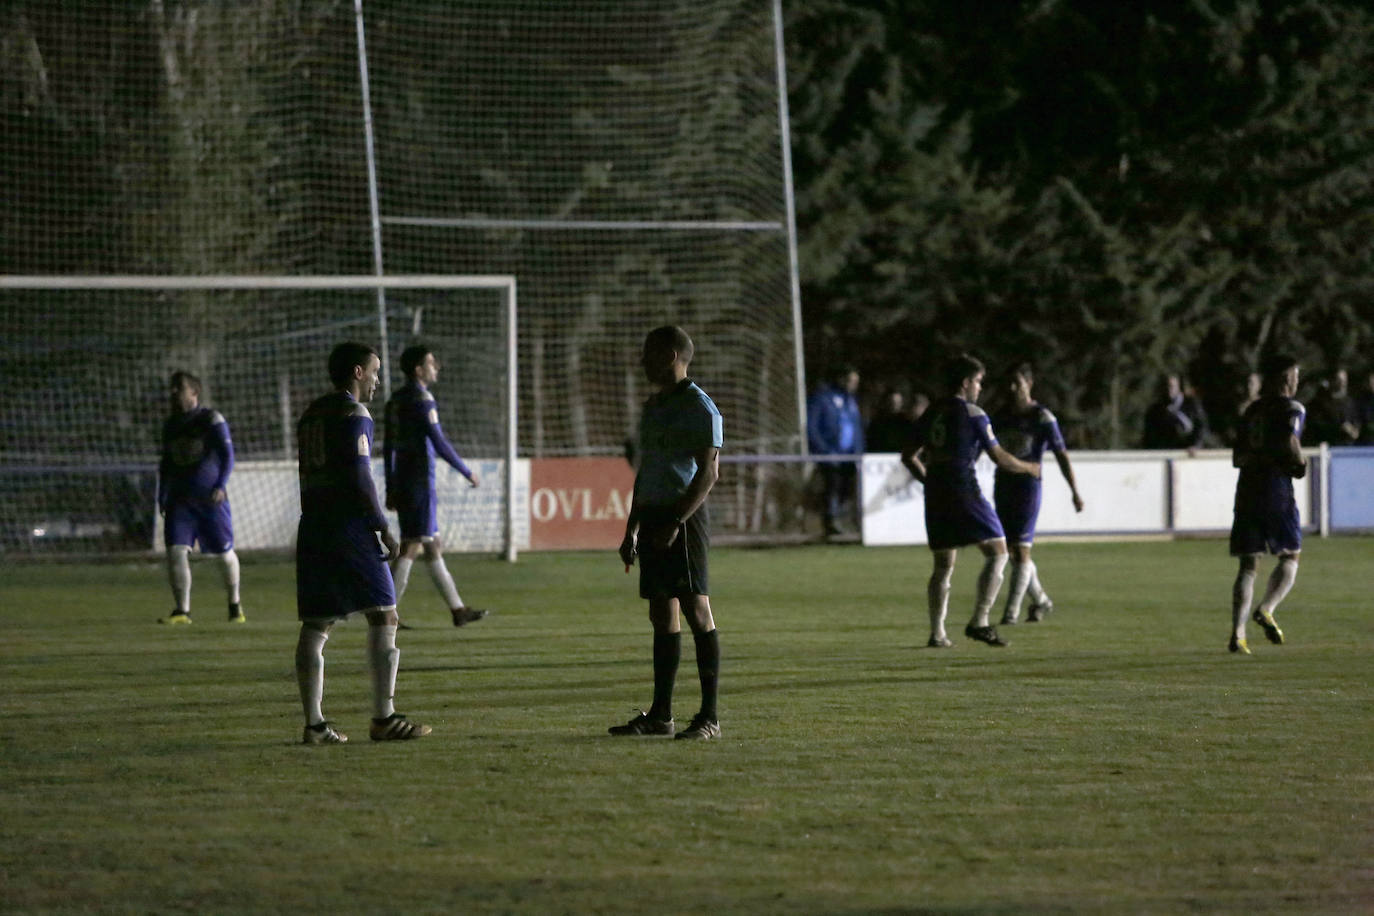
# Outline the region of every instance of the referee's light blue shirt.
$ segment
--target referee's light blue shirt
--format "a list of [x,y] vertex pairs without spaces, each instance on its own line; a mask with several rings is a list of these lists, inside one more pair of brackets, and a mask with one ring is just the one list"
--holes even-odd
[[721,414],[709,396],[690,379],[684,379],[669,391],[654,395],[647,400],[642,412],[639,431],[640,465],[636,479],[634,496],[637,506],[658,507],[671,505],[684,494],[697,471],[695,454],[708,447],[720,448],[723,443],[723,424]]

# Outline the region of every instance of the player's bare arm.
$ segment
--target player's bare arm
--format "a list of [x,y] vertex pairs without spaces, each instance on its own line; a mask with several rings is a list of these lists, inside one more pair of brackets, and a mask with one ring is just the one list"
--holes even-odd
[[988,453],[997,466],[1009,472],[1029,475],[1038,479],[1040,475],[1040,464],[1023,461],[1012,455],[1001,446],[994,444]]
[[639,515],[637,507],[637,500],[632,499],[632,507],[627,516],[625,533],[618,551],[627,573],[634,562],[637,552],[637,546],[639,526]]
[[924,453],[922,448],[907,449],[902,452],[901,459],[902,464],[906,467],[915,479],[924,485],[926,478],[926,468],[920,457]]
[[1076,512],[1082,512],[1085,504],[1080,495],[1076,485],[1076,481],[1067,452],[1063,451],[1055,451],[1056,461],[1071,491],[1073,504]]
[[385,528],[378,532],[378,536],[382,544],[386,551],[386,561],[389,563],[397,558],[399,551],[399,546],[397,541],[387,528]]
[[677,523],[665,527],[650,534],[655,547],[661,549],[667,548],[676,540],[679,524],[697,511],[705,501],[710,491],[719,477],[719,448],[707,447],[694,454],[697,470],[683,495],[674,508]]
[[1286,451],[1286,471],[1288,475],[1299,480],[1305,476],[1307,469],[1307,460],[1302,452],[1299,437],[1293,433],[1289,438]]

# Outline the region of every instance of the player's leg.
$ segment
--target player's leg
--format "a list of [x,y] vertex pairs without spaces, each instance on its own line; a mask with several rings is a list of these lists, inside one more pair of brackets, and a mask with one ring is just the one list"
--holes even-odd
[[655,533],[661,533],[662,526],[675,524],[668,511],[647,508],[641,513],[638,557],[640,569],[639,594],[647,602],[653,637],[654,699],[649,711],[641,713],[625,724],[611,727],[609,733],[616,736],[672,735],[676,729],[672,714],[672,695],[681,654],[681,625],[677,583],[688,580],[687,545],[681,530],[671,547],[656,550],[652,545]]
[[609,727],[609,734],[617,736],[670,736],[675,730],[672,708],[672,698],[681,655],[680,606],[678,598],[660,596],[648,598],[648,611],[652,629],[653,699],[649,710],[641,712],[625,724]]
[[[423,542],[434,535],[437,530],[432,509],[433,499],[424,499],[424,493],[418,498],[412,493],[399,500],[396,508],[399,526],[400,546],[396,557],[392,562],[391,569],[397,605],[406,589],[414,563],[423,550]],[[398,629],[411,629],[408,625],[400,621],[398,616]]]
[[195,519],[186,506],[171,502],[167,507],[164,519],[164,538],[167,574],[174,602],[174,609],[168,616],[158,619],[160,624],[187,624],[191,623],[190,608],[191,574],[189,556],[196,537]]
[[1008,561],[1007,545],[1003,537],[978,542],[978,547],[985,559],[978,578],[976,599],[973,617],[965,629],[965,636],[993,646],[1003,646],[1007,644],[990,624],[990,611],[1003,581],[1005,567]]
[[720,660],[720,651],[717,627],[714,622],[709,596],[700,594],[684,595],[680,600],[682,615],[687,619],[694,638],[697,667],[701,689],[701,706],[688,727],[675,736],[680,739],[713,739],[721,736],[718,714],[718,691]]
[[1258,556],[1254,554],[1246,554],[1238,557],[1238,571],[1233,583],[1232,598],[1232,615],[1233,629],[1228,646],[1230,652],[1250,655],[1246,639],[1246,622],[1252,601]]
[[927,645],[936,649],[953,646],[947,635],[945,627],[952,576],[957,556],[957,549],[940,549],[932,551],[933,567],[928,583],[927,597],[931,634]]
[[347,737],[332,728],[322,713],[322,702],[324,679],[323,649],[332,628],[332,621],[302,620],[295,655],[295,668],[305,721],[303,742],[309,744],[333,744],[347,742]]
[[421,553],[423,549],[422,541],[419,537],[402,539],[396,558],[392,564],[392,571],[395,590],[398,603],[406,589],[414,561]]
[[171,615],[159,621],[163,623],[189,623],[191,580],[191,573],[189,559],[191,548],[190,544],[170,544],[166,549],[166,562],[169,582],[174,600],[174,609]]
[[225,501],[199,509],[197,539],[203,553],[217,556],[226,591],[229,622],[242,623],[246,621],[240,602],[240,563],[234,548],[232,520],[229,501]]
[[1265,593],[1254,613],[1252,619],[1263,628],[1269,641],[1277,645],[1284,643],[1284,636],[1273,617],[1273,613],[1289,592],[1295,582],[1302,543],[1301,523],[1296,503],[1289,498],[1286,505],[1266,513],[1262,519],[1267,549],[1277,555],[1278,561],[1268,580]]
[[1274,619],[1273,614],[1291,589],[1295,581],[1299,562],[1299,552],[1280,553],[1275,567],[1268,580],[1265,593],[1254,613],[1253,619],[1262,627],[1268,640],[1276,645],[1284,643],[1284,635]]
[[1029,565],[1027,595],[1031,601],[1028,613],[1028,622],[1040,622],[1053,611],[1054,605],[1041,583],[1038,576],[1038,566],[1032,561]]
[[1034,574],[1035,567],[1031,558],[1031,543],[1016,543],[1010,547],[1011,572],[1006,603],[1001,623],[1005,625],[1013,625],[1017,623],[1024,598]]
[[[422,551],[422,538],[416,537],[404,537],[405,527],[402,527],[403,538],[399,546],[396,558],[392,561],[391,568],[397,604],[406,589],[415,558],[419,556]],[[411,629],[406,623],[400,620],[398,610],[398,621],[397,625],[399,629]]]
[[394,607],[367,611],[367,653],[373,700],[373,715],[369,731],[370,738],[375,741],[417,739],[432,733],[430,726],[410,721],[395,710],[394,699],[400,653],[395,642],[399,620]]
[[673,722],[672,700],[681,654],[681,605],[677,598],[656,598],[650,600],[648,609],[653,635],[653,661],[654,681],[653,700],[648,714],[650,718],[660,722]]
[[246,618],[242,610],[240,589],[241,575],[241,568],[239,558],[232,548],[217,555],[226,591],[229,622],[238,623],[246,622]]
[[460,627],[487,617],[487,611],[468,607],[464,603],[444,559],[441,538],[436,534],[424,542],[424,554],[431,577],[450,610],[453,625]]

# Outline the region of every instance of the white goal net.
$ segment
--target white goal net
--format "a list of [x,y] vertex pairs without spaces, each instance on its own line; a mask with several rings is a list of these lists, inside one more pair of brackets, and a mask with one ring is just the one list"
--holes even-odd
[[[520,278],[518,443],[522,458],[618,456],[648,392],[635,358],[645,332],[662,323],[682,324],[698,343],[693,373],[722,408],[730,456],[800,451],[803,409],[777,0],[459,0],[443,4],[397,0],[99,0],[78,4],[17,0],[0,8],[0,160],[10,194],[0,213],[0,275],[296,276],[477,274]],[[17,504],[82,492],[95,478],[53,475],[54,454],[110,470],[99,487],[120,486],[119,467],[154,460],[147,424],[166,369],[206,359],[207,400],[225,408],[245,456],[281,455],[280,367],[322,343],[307,328],[342,332],[380,307],[395,325],[385,345],[393,350],[430,293],[292,291],[8,292],[0,303],[0,366],[36,389],[6,401],[0,453],[7,484],[28,475],[7,525],[27,525],[34,512]],[[486,449],[489,423],[478,415],[444,419],[456,440]],[[104,397],[101,377],[121,371],[131,379]],[[447,410],[464,409],[456,392],[442,402]],[[7,530],[0,541],[17,550],[19,534]]]

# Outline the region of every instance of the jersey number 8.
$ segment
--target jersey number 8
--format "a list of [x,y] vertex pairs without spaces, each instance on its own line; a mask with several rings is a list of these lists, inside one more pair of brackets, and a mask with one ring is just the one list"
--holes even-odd
[[929,429],[928,438],[929,443],[935,448],[941,448],[946,444],[947,434],[945,419],[944,417],[939,417],[934,420]]

